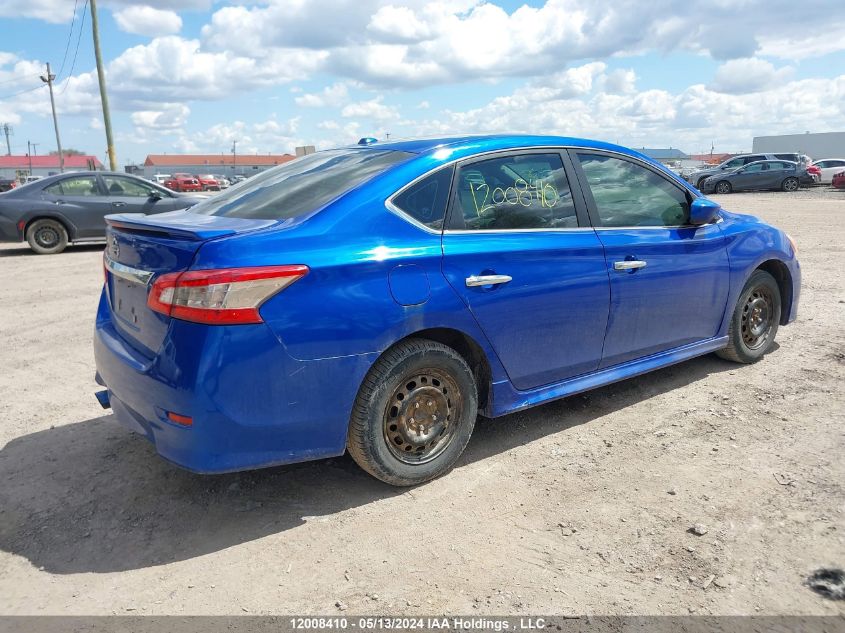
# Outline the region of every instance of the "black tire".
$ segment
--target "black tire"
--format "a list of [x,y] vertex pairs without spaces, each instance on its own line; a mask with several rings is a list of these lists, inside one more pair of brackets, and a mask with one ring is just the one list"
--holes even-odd
[[800,185],[798,178],[792,177],[787,177],[782,183],[781,187],[783,191],[788,192],[793,192],[798,190]]
[[37,220],[31,223],[26,231],[26,239],[31,249],[38,254],[56,254],[62,252],[67,246],[69,239],[67,230],[61,222],[53,219],[46,218]]
[[779,288],[774,278],[767,272],[757,269],[748,280],[738,300],[730,322],[728,334],[729,345],[716,353],[722,358],[740,363],[754,363],[762,357],[773,347],[781,316],[782,302]]
[[450,470],[464,450],[473,430],[478,410],[477,389],[473,375],[465,360],[453,349],[440,343],[424,339],[408,339],[387,350],[369,370],[360,388],[352,411],[347,440],[347,448],[351,456],[362,469],[382,481],[395,486],[413,486],[435,478]]
[[732,185],[727,181],[719,181],[715,187],[715,192],[722,194],[728,194],[732,192]]

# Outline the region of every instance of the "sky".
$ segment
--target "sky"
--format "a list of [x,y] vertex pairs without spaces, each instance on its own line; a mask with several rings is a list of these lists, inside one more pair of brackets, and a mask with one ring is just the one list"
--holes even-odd
[[[674,147],[690,153],[750,151],[753,136],[845,130],[845,12],[836,0],[537,0],[529,3],[506,0],[244,0],[232,2],[212,0],[98,0],[98,11],[103,55],[119,166],[141,163],[149,153],[231,153],[234,141],[239,154],[291,152],[298,145],[315,145],[320,149],[353,143],[367,135],[378,139],[465,133],[518,132],[586,137],[637,147]],[[62,145],[96,155],[106,164],[106,143],[92,41],[90,12],[86,0],[0,0],[0,123],[12,126],[12,154],[25,154],[29,140],[39,155],[56,149],[48,90],[39,77],[51,62]]]

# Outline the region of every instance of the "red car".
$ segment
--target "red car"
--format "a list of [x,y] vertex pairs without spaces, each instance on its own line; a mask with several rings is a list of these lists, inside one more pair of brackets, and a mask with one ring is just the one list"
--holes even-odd
[[196,177],[189,174],[174,174],[172,177],[164,182],[164,186],[174,191],[181,192],[196,192],[203,191],[203,188],[199,181]]
[[813,177],[815,184],[819,184],[821,180],[821,170],[818,166],[810,164],[806,169],[808,174]]
[[845,189],[845,171],[833,175],[832,180],[832,187],[839,189]]
[[214,176],[210,175],[194,175],[194,178],[198,180],[201,186],[203,191],[221,191],[220,183],[216,180]]

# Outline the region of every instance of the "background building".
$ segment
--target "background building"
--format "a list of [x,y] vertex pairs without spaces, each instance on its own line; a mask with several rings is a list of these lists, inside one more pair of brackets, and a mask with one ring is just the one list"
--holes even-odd
[[[59,157],[55,155],[34,156],[24,155],[8,155],[0,157],[0,178],[20,178],[28,175],[41,176],[46,176],[59,173]],[[64,159],[64,172],[78,171],[103,170],[103,165],[96,156],[86,155],[66,155]]]
[[148,155],[143,166],[143,177],[149,178],[156,174],[168,174],[183,173],[203,175],[207,174],[228,176],[236,174],[250,176],[277,165],[293,160],[295,156],[289,154],[271,155],[236,155],[226,154],[192,155],[162,154],[160,155]]
[[753,137],[753,153],[762,152],[768,153],[781,152],[798,152],[808,155],[815,160],[830,158],[845,158],[845,132],[831,132],[829,133],[812,133]]

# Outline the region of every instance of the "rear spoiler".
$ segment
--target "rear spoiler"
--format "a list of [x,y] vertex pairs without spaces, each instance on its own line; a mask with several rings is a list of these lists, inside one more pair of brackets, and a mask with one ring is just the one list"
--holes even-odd
[[249,219],[195,214],[185,210],[180,210],[159,214],[150,215],[139,213],[118,214],[106,215],[105,220],[109,227],[128,232],[166,236],[197,241],[203,241],[249,231],[265,228],[277,223],[277,220],[267,219]]

